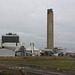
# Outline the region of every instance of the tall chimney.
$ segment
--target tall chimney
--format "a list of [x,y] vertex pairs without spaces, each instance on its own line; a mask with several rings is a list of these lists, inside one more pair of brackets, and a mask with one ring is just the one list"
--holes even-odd
[[48,9],[47,12],[47,49],[52,49],[54,47],[54,43],[53,32],[53,10],[52,9]]

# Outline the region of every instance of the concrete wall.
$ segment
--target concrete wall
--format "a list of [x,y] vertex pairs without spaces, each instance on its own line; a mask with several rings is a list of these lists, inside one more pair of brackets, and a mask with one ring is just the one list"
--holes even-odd
[[15,51],[4,49],[0,49],[0,56],[15,56]]

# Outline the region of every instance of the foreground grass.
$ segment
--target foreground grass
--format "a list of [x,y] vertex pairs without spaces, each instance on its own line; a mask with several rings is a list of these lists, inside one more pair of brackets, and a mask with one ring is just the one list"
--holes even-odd
[[66,57],[0,57],[0,61],[2,61],[12,63],[12,62],[19,63],[29,64],[42,65],[55,67],[66,68],[75,69],[75,59],[74,58]]
[[12,72],[12,71],[0,70],[0,75],[22,75],[20,73],[16,71]]

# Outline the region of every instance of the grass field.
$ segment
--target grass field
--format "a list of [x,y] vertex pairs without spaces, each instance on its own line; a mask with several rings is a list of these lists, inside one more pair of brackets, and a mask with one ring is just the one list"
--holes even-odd
[[75,69],[75,59],[74,58],[66,57],[0,57],[0,61],[4,61],[4,64],[6,62],[13,63],[11,62],[20,63],[29,64],[42,65],[55,67],[66,68]]
[[[21,73],[16,71],[14,72],[2,70],[0,70],[0,75],[23,75]],[[28,72],[25,72],[25,75],[41,75],[39,74],[32,73]]]
[[0,70],[0,75],[22,75],[20,73],[16,71],[14,72],[2,70]]

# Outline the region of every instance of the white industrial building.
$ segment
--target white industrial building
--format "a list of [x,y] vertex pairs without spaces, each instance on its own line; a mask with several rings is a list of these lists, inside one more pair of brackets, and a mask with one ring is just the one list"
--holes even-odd
[[20,42],[19,39],[19,35],[10,33],[9,33],[5,35],[2,35],[2,48],[10,49],[11,50],[15,50],[17,46],[18,46]]
[[30,45],[27,49],[26,47],[26,56],[40,56],[40,50],[34,46],[34,43],[30,43]]
[[2,39],[0,41],[0,56],[40,56],[40,50],[34,46],[34,43],[30,43],[30,47],[26,48],[25,49],[25,44],[19,41],[19,35],[11,33],[9,33],[5,35],[2,35]]
[[[23,51],[21,50],[25,50],[23,49],[24,47],[24,43],[21,43],[19,40],[19,35],[10,33],[9,33],[5,35],[2,35],[2,39],[0,41],[0,56],[13,56],[17,55],[16,51],[17,51],[20,53],[19,56],[21,55],[22,56]],[[18,51],[19,49],[20,51]]]

